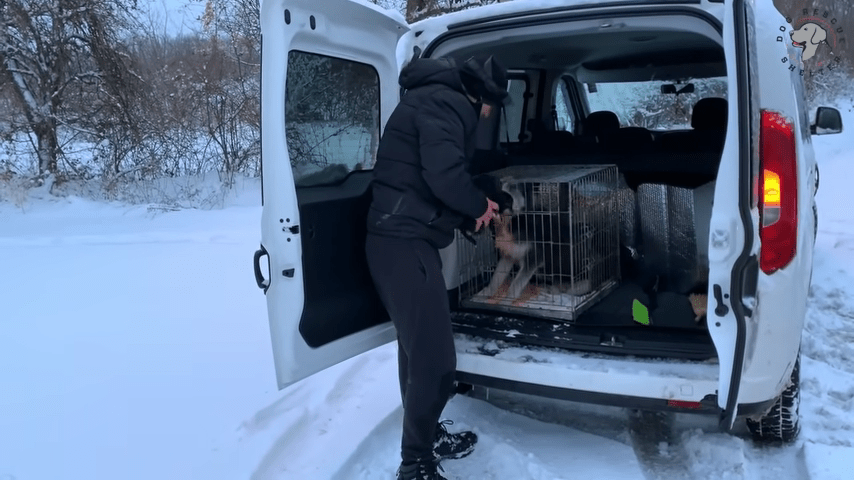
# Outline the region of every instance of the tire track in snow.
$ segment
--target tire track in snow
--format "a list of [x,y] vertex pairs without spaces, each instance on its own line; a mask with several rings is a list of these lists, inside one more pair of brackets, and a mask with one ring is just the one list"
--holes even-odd
[[625,412],[623,408],[558,400],[530,395],[506,392],[498,390],[490,391],[488,396],[477,390],[468,396],[485,401],[501,409],[543,422],[556,424],[619,442],[629,446],[632,442],[626,429]]
[[253,473],[249,480],[264,480],[288,477],[288,467],[291,459],[298,458],[311,446],[302,440],[308,435],[314,422],[317,417],[317,413],[313,413],[306,407],[295,423],[286,428],[283,433],[275,442],[263,458],[260,464]]
[[[850,273],[833,273],[829,262],[827,267],[817,271],[811,286],[804,334],[802,339],[801,406],[803,429],[802,436],[813,443],[836,447],[854,447],[854,425],[851,420],[854,409],[854,297],[846,286],[851,284]],[[832,268],[845,267],[836,262]]]
[[[618,441],[632,447],[645,479],[650,480],[751,480],[765,478],[754,473],[765,468],[761,466],[754,468],[749,454],[745,453],[750,447],[740,438],[718,432],[716,418],[691,414],[679,414],[630,410],[618,407],[610,407],[547,399],[524,395],[497,392],[490,394],[489,403],[525,416],[547,422],[560,424],[584,432]],[[724,465],[715,459],[716,454],[737,459]],[[800,480],[806,476],[784,477],[788,480]],[[708,455],[706,449],[713,451],[715,455]],[[779,480],[779,475],[768,479]]]
[[[254,417],[256,423],[269,425],[266,433],[275,435],[254,470],[250,480],[271,480],[301,478],[310,479],[329,479],[377,424],[399,405],[399,391],[396,386],[397,370],[394,355],[397,350],[388,345],[341,363],[302,381],[295,387],[296,391],[286,394],[287,404],[276,403],[264,409]],[[287,418],[298,414],[298,420],[287,424],[269,421],[273,417],[284,414]],[[280,404],[292,409],[282,412]],[[297,394],[301,390],[308,393]]]
[[238,431],[245,432],[248,436],[265,429],[278,418],[290,412],[289,405],[298,404],[306,404],[311,395],[311,393],[305,389],[305,383],[296,386],[290,391],[273,403],[260,410],[248,420],[244,420],[238,428]]
[[820,361],[838,369],[854,374],[854,309],[851,295],[842,288],[824,287],[814,282],[810,289],[802,353],[813,360]]
[[644,468],[644,473],[648,480],[665,480],[685,478],[689,478],[690,468],[688,464],[688,456],[683,444],[679,442],[673,431],[673,416],[667,413],[639,411],[630,411],[628,415],[628,426],[632,441],[632,445],[638,460]]
[[808,474],[801,445],[755,445],[745,427],[740,426],[731,433],[723,433],[717,428],[716,417],[691,414],[675,414],[663,412],[629,412],[629,427],[635,452],[648,480],[780,480],[811,480]]
[[[451,480],[574,480],[585,478],[643,480],[641,467],[635,459],[626,439],[615,441],[604,435],[590,434],[562,425],[558,418],[565,417],[566,410],[557,404],[528,405],[533,409],[543,408],[539,412],[544,421],[539,421],[492,404],[494,397],[488,401],[459,394],[448,405],[443,415],[456,422],[451,431],[472,429],[480,438],[473,454],[460,460],[448,460],[442,463],[445,477]],[[359,447],[331,480],[375,480],[383,478],[393,478],[400,461],[400,440],[402,411],[398,408],[365,437]]]

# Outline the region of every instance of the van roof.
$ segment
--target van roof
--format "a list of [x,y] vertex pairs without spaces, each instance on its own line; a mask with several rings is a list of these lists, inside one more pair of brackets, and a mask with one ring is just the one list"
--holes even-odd
[[[687,5],[708,7],[712,4],[722,4],[724,0],[613,0],[609,1],[595,0],[522,0],[502,1],[498,3],[489,4],[424,19],[410,25],[413,31],[421,30],[450,29],[464,27],[472,24],[509,19],[523,14],[527,15],[539,13],[543,14],[575,8],[591,7],[600,8],[635,6],[668,5]],[[471,0],[461,0],[467,3]]]

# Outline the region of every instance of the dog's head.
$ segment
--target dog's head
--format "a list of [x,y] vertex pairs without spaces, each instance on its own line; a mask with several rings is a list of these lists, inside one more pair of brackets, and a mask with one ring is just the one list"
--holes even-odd
[[817,49],[820,44],[826,42],[827,36],[826,30],[822,27],[815,23],[810,22],[804,24],[797,30],[790,32],[793,45],[803,49],[802,59],[806,60],[815,55]]
[[509,215],[517,215],[524,211],[526,207],[525,197],[522,191],[519,189],[517,184],[505,180],[502,183],[501,191],[498,196],[501,200],[496,200],[499,206],[499,210],[502,214]]

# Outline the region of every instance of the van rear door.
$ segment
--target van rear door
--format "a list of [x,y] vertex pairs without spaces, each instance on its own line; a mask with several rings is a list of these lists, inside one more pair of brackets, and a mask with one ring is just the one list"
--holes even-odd
[[709,241],[709,257],[708,326],[718,353],[720,368],[718,403],[722,410],[721,427],[731,429],[738,414],[739,390],[744,360],[747,328],[746,319],[751,310],[745,304],[745,298],[755,294],[758,268],[758,214],[752,186],[758,165],[753,151],[758,148],[758,94],[755,70],[751,65],[756,40],[749,25],[753,20],[752,4],[743,0],[725,0],[724,8],[723,43],[727,63],[729,101],[727,137],[717,178]]
[[[394,339],[394,330],[376,294],[366,264],[364,249],[366,214],[370,200],[371,169],[380,132],[399,99],[397,42],[409,29],[402,17],[371,4],[342,0],[263,0],[261,5],[262,55],[262,177],[263,181],[262,246],[255,258],[256,280],[265,291],[278,385],[280,389],[325,368]],[[268,255],[269,277],[264,279],[259,261]]]

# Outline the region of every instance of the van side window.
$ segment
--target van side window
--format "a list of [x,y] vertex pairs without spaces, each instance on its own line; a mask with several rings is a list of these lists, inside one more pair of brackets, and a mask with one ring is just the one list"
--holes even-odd
[[342,59],[292,50],[288,55],[288,70],[286,86],[285,123],[288,152],[297,188],[301,187],[337,183],[353,171],[372,169],[380,135],[379,96],[379,75],[372,66]]
[[501,118],[500,125],[500,142],[504,142],[515,143],[520,141],[520,134],[522,134],[524,111],[523,111],[525,100],[524,95],[527,90],[527,80],[523,78],[512,78],[509,80],[508,91],[510,100],[510,104],[504,107],[505,111],[503,116],[507,118]]

